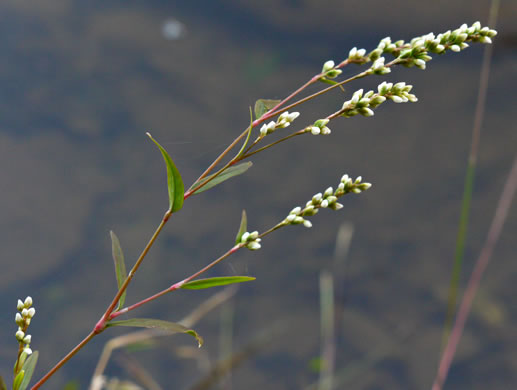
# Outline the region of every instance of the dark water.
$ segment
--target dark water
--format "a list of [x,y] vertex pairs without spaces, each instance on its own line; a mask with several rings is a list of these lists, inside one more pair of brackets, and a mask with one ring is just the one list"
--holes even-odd
[[[168,149],[188,185],[248,123],[248,108],[258,98],[280,98],[309,78],[327,59],[342,60],[352,46],[371,48],[385,35],[405,39],[431,31],[439,32],[478,20],[486,23],[487,1],[453,3],[304,1],[88,2],[70,0],[27,2],[5,0],[0,6],[0,142],[1,216],[0,276],[1,296],[0,369],[5,378],[10,371],[16,350],[14,318],[16,299],[32,294],[37,311],[31,330],[34,346],[41,354],[36,377],[44,373],[91,329],[115,290],[108,231],[112,228],[119,235],[128,263],[133,263],[167,208],[164,171],[159,154],[145,136],[147,130]],[[233,313],[233,349],[242,356],[231,377],[232,389],[303,389],[318,379],[310,364],[320,353],[319,274],[324,268],[334,271],[336,289],[336,370],[344,380],[339,388],[370,389],[430,388],[436,369],[475,103],[482,48],[475,44],[467,51],[438,58],[424,71],[397,68],[387,79],[413,83],[419,104],[382,106],[373,118],[355,118],[333,122],[331,137],[301,137],[253,158],[254,166],[247,174],[189,200],[168,225],[130,288],[127,301],[131,304],[191,274],[231,247],[243,207],[248,211],[249,229],[264,231],[317,192],[337,183],[342,174],[361,175],[375,186],[367,193],[346,198],[341,212],[323,212],[312,218],[313,228],[291,227],[268,237],[259,252],[239,253],[212,271],[211,275],[249,274],[258,277],[256,282],[242,286],[228,307],[208,313],[195,328],[205,337],[205,346],[190,359],[177,357],[195,345],[187,335],[161,339],[155,348],[116,354],[105,374],[134,380],[123,367],[127,357],[137,359],[165,389],[188,389],[206,375],[207,361],[213,365],[224,351],[219,347],[221,322]],[[515,233],[517,229],[514,207],[483,282],[449,380],[449,389],[509,389],[516,383],[515,336]],[[513,47],[495,44],[462,285],[479,253],[516,148],[513,102],[517,66]],[[68,380],[78,380],[85,389],[105,342],[119,330],[100,335],[46,386],[60,389]],[[133,315],[177,321],[210,296],[210,292],[180,292],[136,311]],[[381,78],[353,83],[345,93],[334,93],[301,110],[300,126],[340,108],[353,89],[376,87]],[[345,223],[353,226],[353,238],[347,260],[334,258],[336,231]],[[502,4],[498,39],[515,35],[511,4]]]

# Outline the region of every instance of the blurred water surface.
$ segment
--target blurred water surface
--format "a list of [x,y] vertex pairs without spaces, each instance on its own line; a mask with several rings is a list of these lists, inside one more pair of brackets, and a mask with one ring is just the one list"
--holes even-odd
[[[168,149],[188,186],[249,122],[248,108],[259,98],[281,98],[316,73],[326,59],[342,60],[353,46],[372,48],[385,36],[406,40],[430,31],[439,32],[479,20],[486,24],[488,1],[427,2],[318,1],[111,1],[47,0],[32,2],[5,0],[0,5],[0,216],[1,308],[0,369],[5,378],[11,370],[15,352],[15,300],[32,294],[37,312],[31,328],[33,348],[41,351],[36,377],[43,374],[90,330],[116,290],[108,234],[111,228],[119,235],[128,263],[133,263],[167,208],[164,169],[159,155],[144,133],[148,131]],[[232,374],[233,389],[301,389],[318,379],[309,363],[320,354],[318,281],[321,269],[334,269],[337,293],[337,371],[347,370],[347,389],[398,389],[429,388],[436,370],[477,89],[483,47],[474,44],[467,51],[434,59],[425,72],[414,69],[395,69],[386,79],[413,83],[418,104],[382,106],[373,118],[355,118],[334,122],[331,137],[302,137],[256,156],[253,168],[245,175],[187,201],[183,210],[174,216],[130,288],[127,302],[135,302],[189,275],[231,247],[243,207],[248,211],[250,230],[265,230],[315,193],[337,184],[342,174],[361,175],[375,186],[364,195],[347,197],[340,213],[322,212],[313,218],[313,228],[291,227],[267,238],[259,252],[240,253],[213,271],[212,275],[251,274],[258,279],[241,287],[234,301],[233,348],[238,350],[280,321],[288,327],[245,358]],[[517,382],[515,289],[517,270],[515,255],[516,211],[514,206],[482,286],[448,383],[454,389],[509,389]],[[463,278],[464,283],[481,246],[516,149],[517,140],[513,102],[517,66],[514,48],[497,43],[515,35],[515,3],[502,2],[486,109]],[[158,348],[133,353],[166,389],[187,389],[204,375],[198,360],[177,358],[177,347],[194,345],[187,335],[162,339]],[[104,343],[119,331],[105,332],[67,365],[46,387],[55,389],[76,378],[85,389]],[[211,293],[182,291],[134,312],[134,316],[179,320]],[[375,88],[381,78],[360,81],[307,106],[298,120],[300,126],[337,110],[356,88]],[[205,338],[204,356],[215,361],[219,355],[220,310],[212,312],[196,328]],[[346,263],[335,269],[334,251],[336,231],[346,221],[355,231]],[[109,364],[107,375],[130,378],[117,362]]]

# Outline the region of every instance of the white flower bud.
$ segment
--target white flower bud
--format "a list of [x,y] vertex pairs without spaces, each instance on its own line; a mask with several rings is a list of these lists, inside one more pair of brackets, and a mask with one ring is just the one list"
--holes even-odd
[[360,110],[360,112],[361,114],[366,117],[369,117],[374,115],[374,111],[369,108],[365,107]]
[[293,208],[289,214],[299,215],[301,211],[301,207],[298,206],[298,207]]
[[352,58],[354,58],[356,56],[357,52],[357,48],[355,47],[353,47],[349,52],[349,56],[347,57]]
[[263,136],[267,135],[267,125],[265,124],[264,123],[260,129],[260,134]]
[[250,233],[249,238],[251,240],[257,240],[259,235],[258,231],[253,231],[255,232]]
[[364,57],[366,53],[366,50],[364,49],[359,49],[357,52],[357,57]]
[[340,182],[338,186],[338,190],[343,191],[345,186],[346,185],[342,182]]
[[30,344],[31,342],[31,335],[27,335],[23,338],[23,342],[26,344]]
[[18,341],[22,341],[25,336],[24,332],[22,330],[18,330],[15,335],[15,336]]
[[290,123],[291,122],[295,120],[300,114],[299,112],[293,112],[288,115],[288,119]]
[[32,348],[27,347],[25,348],[24,348],[23,352],[27,354],[27,355],[31,355],[33,353],[31,349]]
[[28,310],[27,316],[30,318],[32,318],[35,314],[35,309],[36,308],[32,307],[29,309]]
[[249,232],[245,232],[241,237],[241,240],[239,240],[243,243],[247,242],[250,235],[250,233]]
[[327,208],[329,204],[329,203],[327,199],[323,200],[321,203],[321,207],[323,208]]
[[343,206],[341,203],[335,202],[337,203],[334,203],[332,207],[333,207],[334,210],[338,210],[344,207]]
[[24,308],[25,309],[22,309],[21,313],[22,317],[27,317],[28,315],[28,309]]
[[304,222],[304,218],[303,218],[299,216],[298,216],[294,219],[293,223],[298,224],[302,223]]
[[311,228],[312,227],[312,223],[308,220],[304,220],[303,225],[308,228]]
[[362,96],[363,92],[363,89],[360,89],[354,93],[352,98],[351,101],[354,104],[356,104]]
[[18,300],[17,305],[17,309],[20,310],[22,310],[24,307],[24,302],[19,299]]
[[365,182],[366,183],[362,183],[361,186],[362,190],[366,190],[370,188],[372,185],[371,183]]
[[15,318],[15,320],[16,324],[20,326],[22,323],[23,325],[23,318],[20,313],[16,313]]
[[324,196],[327,197],[332,195],[333,193],[333,189],[332,187],[328,187],[324,192]]
[[424,70],[426,67],[426,62],[424,60],[420,59],[415,59],[414,62],[417,67]]
[[461,50],[460,46],[456,45],[452,45],[450,48],[451,50],[455,52],[459,52]]
[[312,198],[312,201],[313,205],[314,203],[318,203],[320,202],[322,198],[322,194],[320,193],[315,194]]
[[403,103],[404,101],[404,99],[399,96],[394,95],[390,97],[391,100],[396,103]]
[[348,175],[346,174],[342,176],[341,181],[342,183],[346,184],[350,179]]
[[319,135],[321,133],[321,129],[318,127],[315,126],[311,127],[311,134],[314,135]]
[[286,221],[290,223],[291,222],[293,222],[296,217],[296,215],[294,214],[289,214],[285,219]]
[[334,68],[335,62],[331,60],[327,61],[326,61],[323,66],[322,73],[324,73]]
[[329,135],[331,132],[330,128],[329,128],[326,126],[324,126],[321,130],[321,134],[324,135]]
[[24,302],[24,306],[27,308],[30,308],[28,307],[32,306],[33,302],[32,298],[29,296],[27,296]]

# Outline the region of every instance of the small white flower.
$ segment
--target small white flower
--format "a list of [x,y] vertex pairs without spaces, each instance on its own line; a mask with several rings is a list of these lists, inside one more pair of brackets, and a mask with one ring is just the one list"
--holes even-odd
[[321,207],[323,208],[327,208],[329,203],[328,204],[328,200],[326,199],[321,202]]
[[426,67],[426,62],[424,60],[420,59],[416,59],[414,62],[417,67],[421,69],[425,69]]
[[363,89],[360,89],[354,93],[352,98],[351,101],[354,104],[356,104],[362,96],[363,92]]
[[404,101],[404,99],[399,96],[394,95],[390,97],[391,100],[396,103],[403,103]]
[[452,45],[450,48],[451,50],[455,52],[459,52],[461,50],[460,46],[456,45]]
[[24,302],[20,300],[22,299],[18,299],[17,305],[17,309],[20,310],[22,310],[24,307]]
[[352,58],[354,58],[356,56],[357,52],[357,48],[355,47],[353,47],[349,52],[349,56],[347,57]]
[[33,302],[32,298],[29,296],[27,296],[24,302],[24,306],[27,308],[30,308],[28,307],[32,306]]
[[294,214],[290,214],[284,219],[288,222],[293,222],[296,217],[296,215]]
[[316,193],[318,194],[315,194],[312,198],[313,203],[318,203],[320,202],[322,198],[322,194],[320,193]]
[[259,234],[258,231],[253,231],[255,232],[250,233],[249,238],[251,240],[261,240],[258,238]]
[[23,323],[23,318],[20,313],[16,313],[15,318],[15,320],[16,324],[21,325],[19,324]]
[[23,352],[27,354],[27,355],[31,355],[33,353],[31,349],[32,348],[27,347],[23,349]]
[[315,126],[311,127],[311,134],[314,135],[319,135],[321,133],[321,129],[318,127]]
[[249,232],[245,232],[241,237],[241,242],[244,243],[248,241],[248,236],[249,238],[250,234]]
[[324,63],[322,71],[324,73],[334,68],[335,64],[334,61],[330,60]]
[[301,207],[298,206],[298,207],[293,208],[289,214],[299,215],[301,211]]
[[31,335],[27,335],[23,338],[23,342],[26,344],[30,344],[31,342]]
[[265,124],[264,123],[260,129],[260,134],[263,136],[267,135],[267,125]]
[[295,120],[300,114],[299,112],[293,112],[288,115],[288,119],[290,123],[291,122]]
[[24,332],[22,330],[18,330],[15,335],[15,336],[18,341],[22,341],[25,336]]
[[308,220],[304,220],[303,225],[308,228],[312,227],[312,223]]
[[343,206],[341,203],[336,202],[335,204],[334,202],[333,208],[334,206],[334,210],[338,210],[344,207]]
[[[28,309],[28,314],[26,315],[30,318],[32,318],[35,314],[35,309],[34,307],[30,307],[32,308]],[[23,313],[22,314],[23,316]]]
[[329,128],[326,126],[324,126],[321,130],[321,134],[324,135],[329,135],[331,132],[330,128]]

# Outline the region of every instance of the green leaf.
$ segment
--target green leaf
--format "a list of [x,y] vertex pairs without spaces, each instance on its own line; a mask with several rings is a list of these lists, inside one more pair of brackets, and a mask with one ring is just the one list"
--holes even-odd
[[38,351],[34,351],[27,359],[24,364],[22,370],[26,372],[21,383],[19,390],[26,390],[29,385],[31,379],[35,368],[36,366],[39,354]]
[[164,159],[166,165],[167,171],[167,178],[169,198],[169,211],[174,212],[178,211],[182,208],[183,204],[184,196],[184,185],[180,174],[173,162],[171,158],[164,148],[152,137],[150,133],[146,133],[151,140],[155,143],[160,150]]
[[239,229],[236,237],[235,244],[239,244],[242,236],[247,230],[247,217],[246,212],[247,211],[243,210]]
[[[110,234],[112,243],[112,255],[114,262],[118,287],[119,291],[127,277],[127,274],[125,265],[124,256],[118,238],[114,232],[110,230]],[[124,304],[126,296],[126,292],[124,291],[120,298],[117,308],[117,310],[122,308]]]
[[13,384],[13,390],[24,390],[20,388],[22,381],[24,378],[25,372],[22,368],[22,370],[20,370],[14,379]]
[[238,283],[252,281],[256,279],[255,277],[239,276],[232,276],[228,277],[216,277],[204,279],[199,279],[192,281],[186,283],[181,286],[182,289],[204,289],[214,287],[221,286]]
[[[193,193],[196,194],[203,192],[221,183],[233,177],[244,173],[253,165],[252,162],[246,162],[230,167],[223,172],[217,176],[212,180],[210,179],[215,176],[215,174],[207,176],[207,177],[201,180],[204,182],[206,182],[206,184],[202,186]],[[191,188],[195,188],[199,183],[197,182],[193,184]]]
[[7,390],[7,385],[6,387],[5,381],[4,381],[2,376],[0,376],[0,390]]
[[133,319],[118,321],[112,321],[107,323],[106,327],[119,326],[135,327],[156,328],[161,329],[171,333],[183,333],[188,334],[196,338],[198,342],[198,346],[201,347],[203,343],[202,337],[197,334],[194,330],[186,328],[186,327],[180,324],[172,322],[154,319],[140,318],[133,318]]
[[282,100],[266,99],[260,99],[256,101],[254,109],[255,115],[257,119],[261,118],[266,112],[278,105],[281,101]]
[[247,135],[246,139],[241,148],[235,157],[234,160],[240,157],[244,151],[249,141],[252,129],[253,129],[253,115],[252,110],[250,105],[249,111],[250,109],[250,124],[247,130]]

